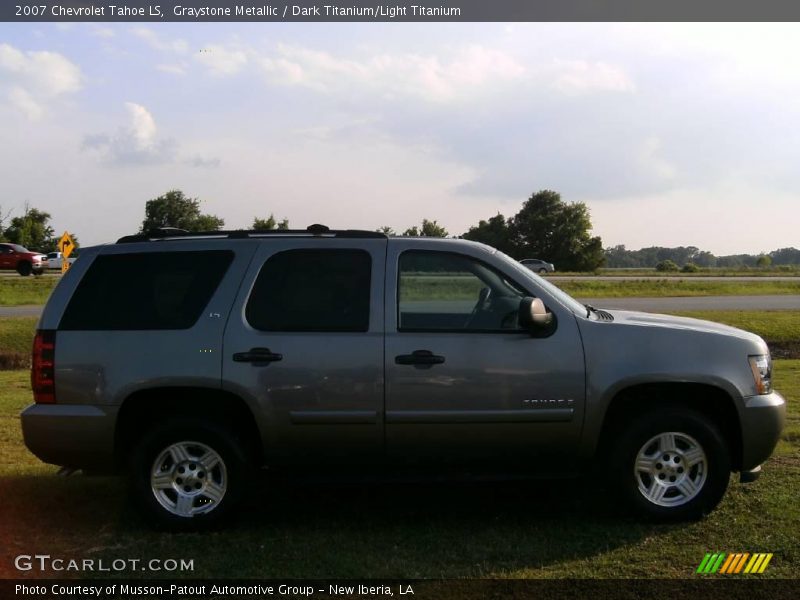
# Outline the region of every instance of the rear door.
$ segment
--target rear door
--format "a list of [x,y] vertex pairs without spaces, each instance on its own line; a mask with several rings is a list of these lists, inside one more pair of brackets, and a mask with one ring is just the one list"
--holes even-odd
[[386,239],[288,238],[265,240],[257,252],[232,311],[224,338],[223,387],[249,399],[258,409],[258,417],[267,455],[273,463],[347,463],[378,460],[383,457],[383,294]]

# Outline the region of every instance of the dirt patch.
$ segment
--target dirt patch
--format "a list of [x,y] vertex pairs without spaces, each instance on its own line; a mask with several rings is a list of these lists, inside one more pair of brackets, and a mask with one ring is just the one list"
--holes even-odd
[[770,352],[773,359],[800,359],[800,340],[789,341],[775,342],[767,341]]
[[30,368],[31,362],[31,358],[29,354],[11,353],[0,353],[0,370],[9,370],[26,369]]

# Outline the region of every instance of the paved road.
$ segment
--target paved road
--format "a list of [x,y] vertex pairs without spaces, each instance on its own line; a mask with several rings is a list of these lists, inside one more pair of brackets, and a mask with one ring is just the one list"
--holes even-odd
[[610,309],[632,310],[648,312],[672,311],[711,310],[771,310],[792,309],[800,311],[800,295],[757,295],[753,296],[708,296],[690,297],[624,298],[580,299],[580,301],[599,307]]
[[13,317],[34,316],[38,316],[41,314],[43,307],[36,305],[28,305],[24,306],[4,306],[0,307],[0,317]]

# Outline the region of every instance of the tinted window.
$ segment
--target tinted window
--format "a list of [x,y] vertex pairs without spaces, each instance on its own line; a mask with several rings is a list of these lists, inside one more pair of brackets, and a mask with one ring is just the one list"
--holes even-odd
[[368,331],[371,270],[371,258],[367,252],[360,250],[291,250],[276,254],[268,259],[259,273],[246,308],[246,318],[254,328],[266,331],[317,331],[322,332],[343,331],[361,332]]
[[98,256],[79,285],[69,304],[61,321],[60,328],[71,330],[117,330],[184,329],[191,327],[197,320],[219,284],[233,257],[232,251],[191,251],[187,252],[164,252]]
[[410,251],[402,254],[399,261],[398,304],[399,329],[403,330],[426,331],[493,331],[518,329],[518,311],[521,298],[526,295],[521,288],[493,269],[479,261],[462,255],[439,252]]

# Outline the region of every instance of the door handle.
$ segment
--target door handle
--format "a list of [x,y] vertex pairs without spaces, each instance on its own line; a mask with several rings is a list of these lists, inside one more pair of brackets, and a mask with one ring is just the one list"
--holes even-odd
[[273,353],[267,348],[253,348],[248,351],[236,353],[233,354],[233,361],[238,362],[265,363],[280,361],[283,359],[283,355],[278,353]]
[[430,350],[416,350],[412,354],[404,355],[399,355],[395,357],[395,363],[399,365],[412,365],[418,368],[429,368],[436,364],[441,364],[445,362],[445,357],[433,354]]

